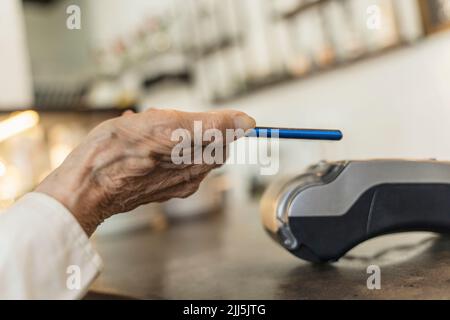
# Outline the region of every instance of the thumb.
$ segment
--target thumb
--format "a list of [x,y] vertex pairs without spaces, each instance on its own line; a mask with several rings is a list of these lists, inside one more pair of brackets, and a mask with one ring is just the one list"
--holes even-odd
[[129,116],[134,114],[136,113],[132,110],[127,110],[123,112],[122,115],[123,116]]

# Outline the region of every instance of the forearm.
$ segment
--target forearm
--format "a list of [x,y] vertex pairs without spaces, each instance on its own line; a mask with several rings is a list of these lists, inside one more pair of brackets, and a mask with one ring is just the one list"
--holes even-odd
[[46,194],[57,200],[67,208],[79,223],[88,236],[92,234],[98,225],[102,222],[102,218],[98,212],[98,209],[101,195],[99,185],[95,178],[95,173],[98,169],[99,163],[98,159],[104,158],[108,154],[112,156],[111,152],[105,151],[108,146],[108,139],[97,139],[93,142],[89,141],[75,150],[64,162],[61,166],[56,169],[48,176],[36,187],[35,191]]

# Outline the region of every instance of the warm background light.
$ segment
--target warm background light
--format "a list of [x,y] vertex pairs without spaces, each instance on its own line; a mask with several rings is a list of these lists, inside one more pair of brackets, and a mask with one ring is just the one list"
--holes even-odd
[[0,177],[4,176],[6,172],[6,167],[4,163],[0,161]]
[[37,112],[30,110],[14,114],[10,117],[0,122],[0,142],[1,142],[13,136],[33,127],[39,122],[39,116]]

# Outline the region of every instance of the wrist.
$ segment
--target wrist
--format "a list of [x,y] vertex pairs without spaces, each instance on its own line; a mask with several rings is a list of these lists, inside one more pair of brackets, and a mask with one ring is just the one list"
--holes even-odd
[[75,218],[88,236],[91,236],[97,227],[103,220],[97,209],[98,205],[96,194],[97,194],[95,184],[92,178],[93,165],[89,162],[89,157],[79,157],[75,154],[68,157],[61,166],[56,169],[48,176],[36,187],[35,191],[49,195],[67,208]]

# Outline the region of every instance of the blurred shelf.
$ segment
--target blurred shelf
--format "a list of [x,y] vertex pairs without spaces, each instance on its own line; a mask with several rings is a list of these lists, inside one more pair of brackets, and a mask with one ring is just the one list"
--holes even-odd
[[200,49],[193,48],[188,50],[188,54],[189,54],[198,59],[206,58],[212,55],[233,47],[242,45],[243,42],[242,37],[224,37],[217,42],[213,44],[206,45]]
[[149,89],[154,86],[163,82],[176,82],[189,84],[193,82],[193,77],[192,73],[188,70],[186,70],[182,72],[169,74],[169,73],[155,75],[153,76],[145,77],[143,81],[142,82],[142,87],[148,90]]
[[334,0],[318,0],[314,2],[309,2],[302,4],[301,4],[292,10],[282,14],[281,17],[283,19],[291,19],[296,17],[300,14],[301,14],[310,9],[318,7],[331,2],[336,1]]
[[23,0],[24,3],[34,3],[38,4],[45,5],[53,4],[60,1],[61,0]]
[[216,98],[212,101],[218,105],[232,102],[236,100],[258,92],[294,81],[305,81],[324,74],[328,72],[341,69],[359,64],[359,63],[369,61],[399,50],[410,48],[422,42],[425,37],[423,37],[412,43],[404,42],[399,43],[374,52],[368,52],[348,60],[342,61],[337,61],[327,66],[318,67],[314,68],[300,76],[293,75],[287,72],[282,75],[275,75],[269,79],[263,79],[260,81],[251,81],[247,82],[245,89],[232,96],[224,98]]

